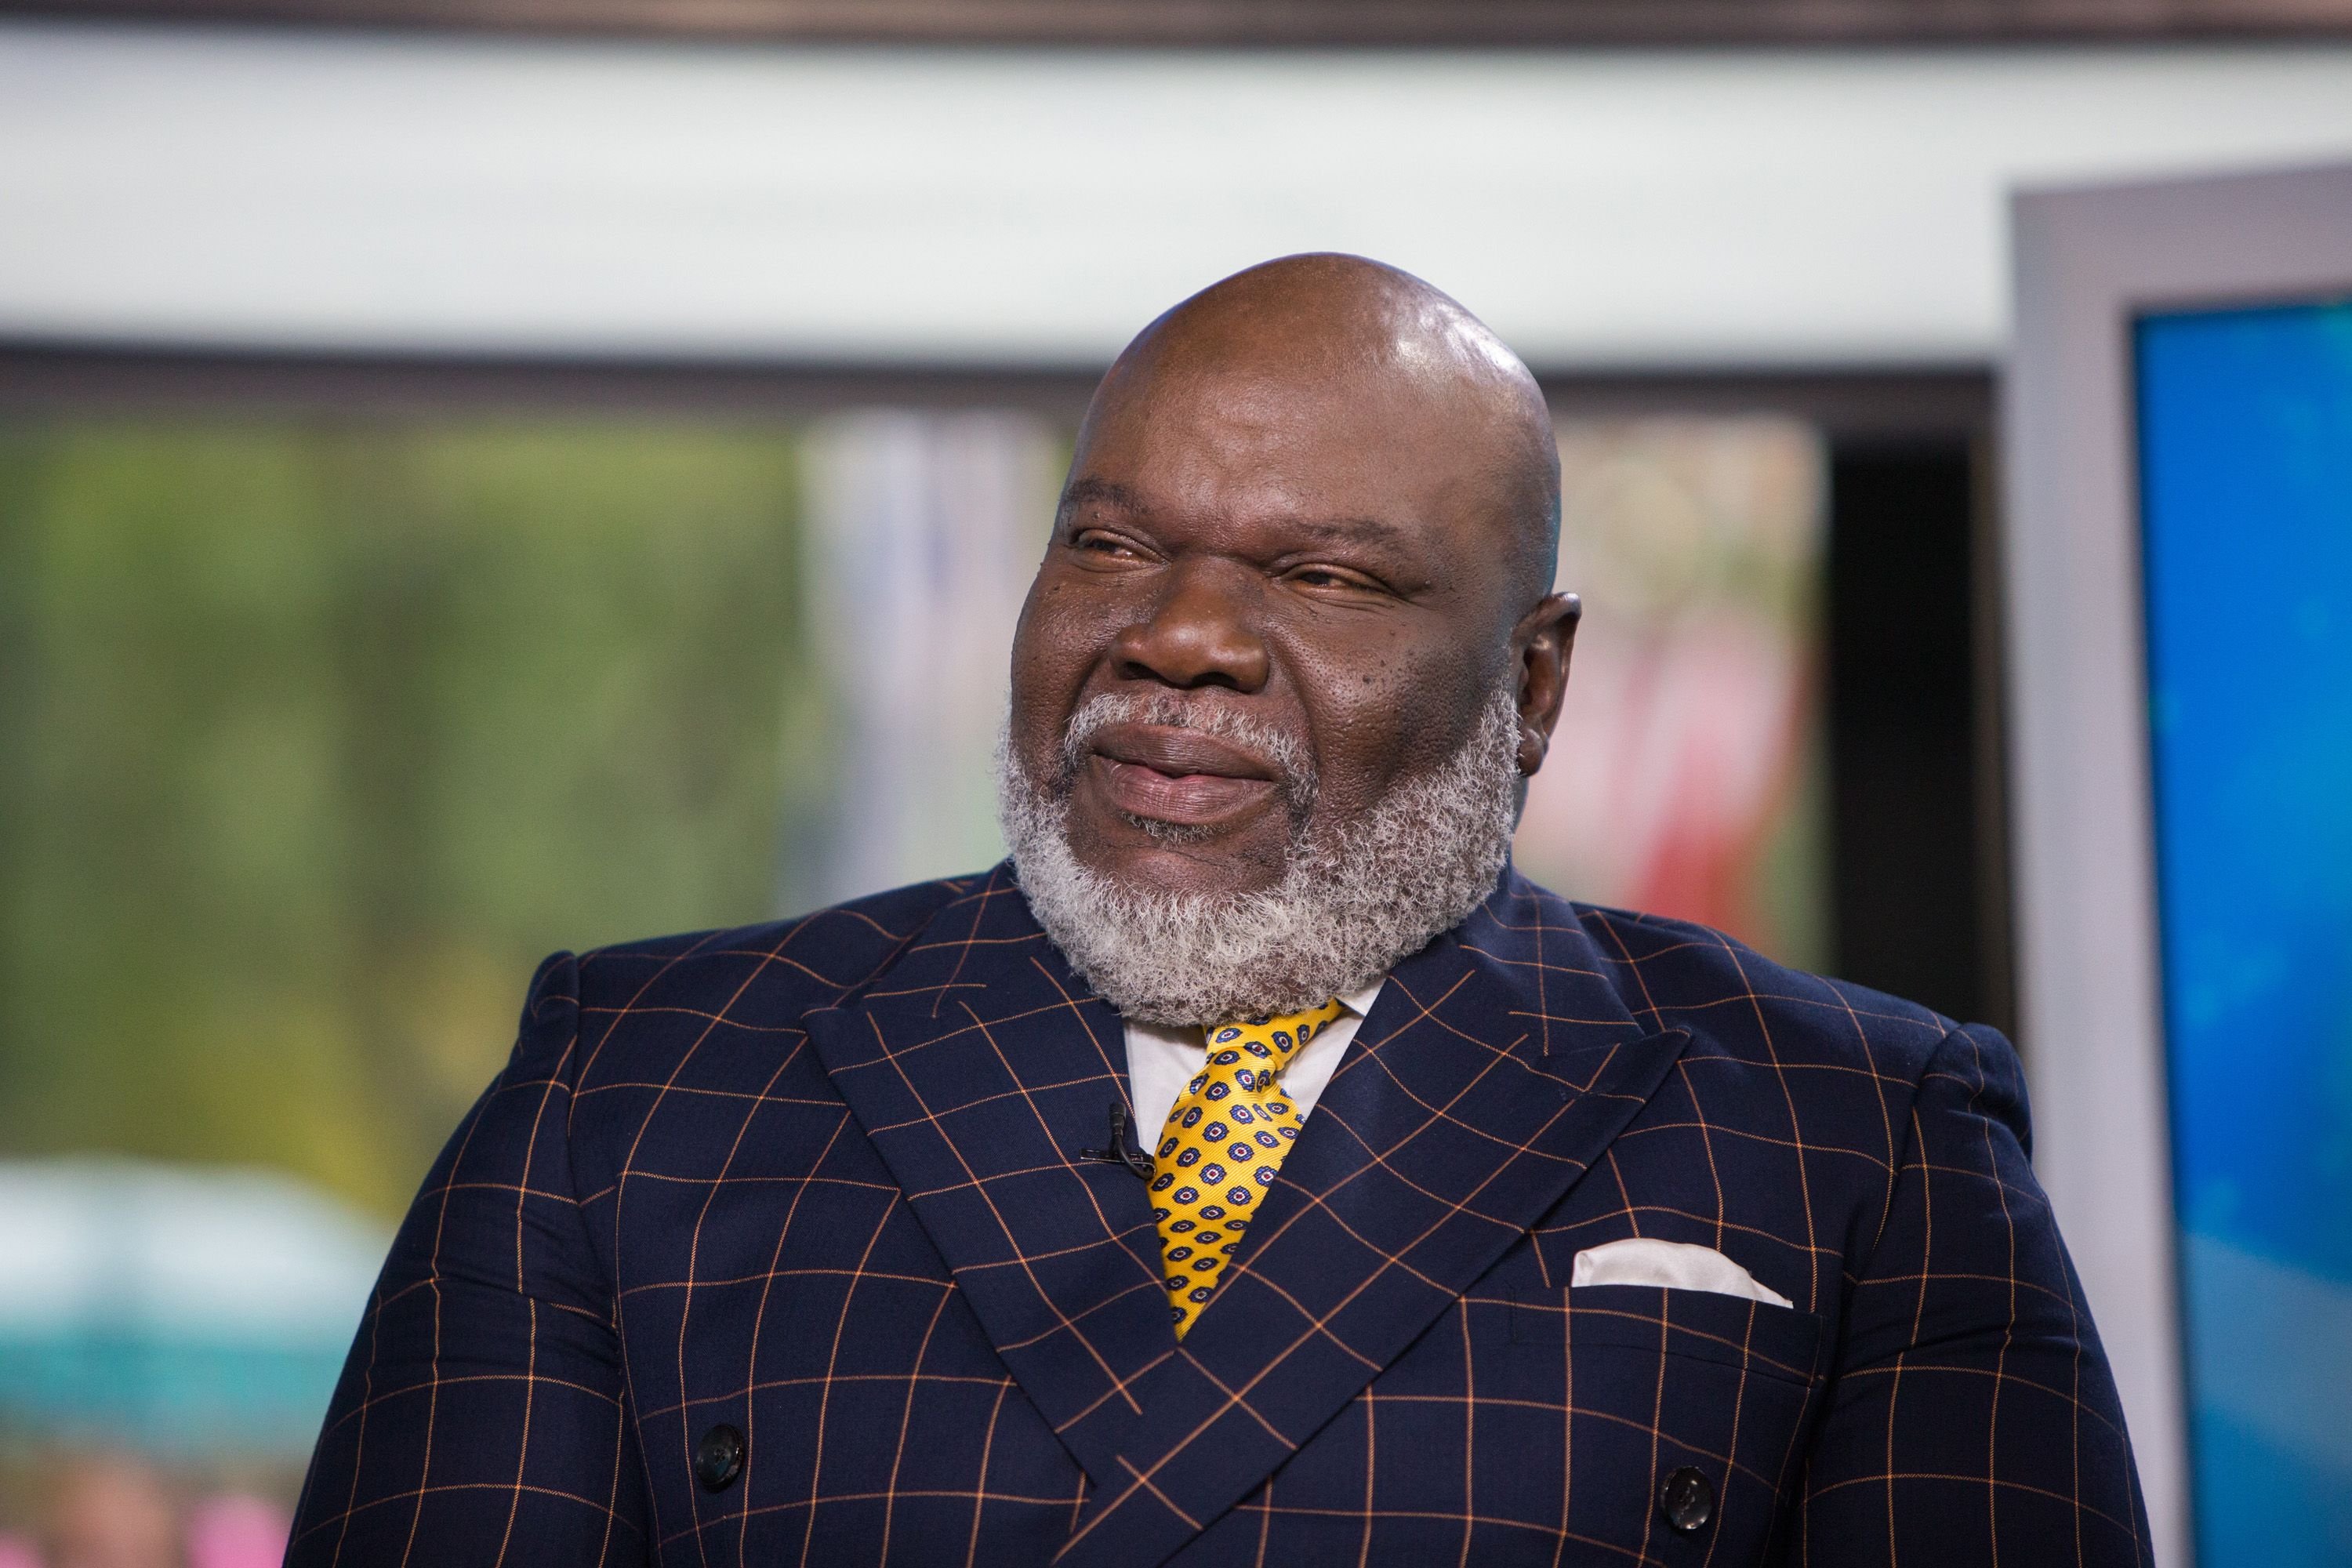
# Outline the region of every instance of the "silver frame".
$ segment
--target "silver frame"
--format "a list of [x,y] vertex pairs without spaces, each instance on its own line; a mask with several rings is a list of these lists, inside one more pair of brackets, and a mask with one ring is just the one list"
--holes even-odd
[[2145,661],[2132,325],[2146,311],[2331,296],[2352,290],[2352,165],[2138,184],[2026,191],[2012,198],[2015,322],[2001,400],[2011,776],[2022,1037],[2038,1129],[2035,1165],[2054,1204],[2118,1380],[2139,1463],[2160,1568],[2192,1562],[2171,1162],[2159,986]]

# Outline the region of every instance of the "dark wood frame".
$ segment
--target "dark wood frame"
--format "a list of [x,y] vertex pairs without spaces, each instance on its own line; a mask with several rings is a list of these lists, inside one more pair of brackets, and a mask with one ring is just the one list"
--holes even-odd
[[0,0],[0,16],[216,22],[696,38],[953,44],[973,43],[1225,47],[1568,47],[1940,43],[2343,36],[2352,33],[2352,0]]

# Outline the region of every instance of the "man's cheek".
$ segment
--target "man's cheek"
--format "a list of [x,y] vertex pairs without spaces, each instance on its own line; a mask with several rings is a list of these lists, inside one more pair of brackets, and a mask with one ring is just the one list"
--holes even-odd
[[1344,777],[1376,782],[1391,774],[1411,769],[1420,750],[1444,751],[1429,745],[1433,727],[1443,728],[1443,713],[1433,713],[1425,680],[1381,665],[1351,669],[1327,684],[1309,713],[1309,731],[1315,745],[1318,768],[1327,785]]

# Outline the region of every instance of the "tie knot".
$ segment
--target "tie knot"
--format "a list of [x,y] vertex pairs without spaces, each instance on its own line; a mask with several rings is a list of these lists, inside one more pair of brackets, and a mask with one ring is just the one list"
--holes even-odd
[[1210,1077],[1234,1079],[1244,1088],[1254,1088],[1259,1076],[1279,1072],[1293,1054],[1344,1012],[1343,1005],[1335,998],[1309,1010],[1213,1026],[1206,1031],[1208,1050],[1207,1069]]

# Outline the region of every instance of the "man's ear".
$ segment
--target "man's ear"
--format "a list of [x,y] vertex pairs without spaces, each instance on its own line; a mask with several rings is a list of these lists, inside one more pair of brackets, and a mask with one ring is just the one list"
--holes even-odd
[[1581,616],[1580,600],[1574,594],[1549,594],[1517,623],[1512,637],[1517,668],[1517,706],[1519,717],[1518,768],[1523,777],[1534,774],[1541,766],[1564,700],[1575,635]]

